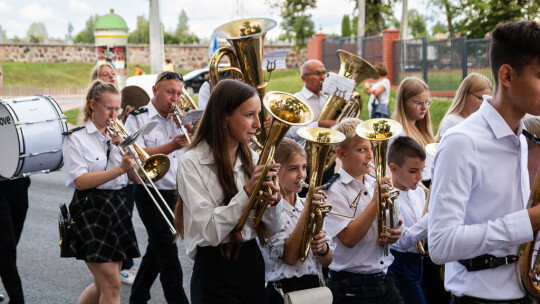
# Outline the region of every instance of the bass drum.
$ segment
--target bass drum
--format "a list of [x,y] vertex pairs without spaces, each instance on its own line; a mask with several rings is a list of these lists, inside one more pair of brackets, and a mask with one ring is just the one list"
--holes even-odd
[[36,95],[27,97],[22,97],[9,100],[0,100],[0,137],[2,141],[0,148],[0,179],[11,179],[28,176],[35,173],[46,173],[60,169],[63,165],[62,150],[63,137],[62,133],[67,131],[66,118],[54,99],[47,95]]

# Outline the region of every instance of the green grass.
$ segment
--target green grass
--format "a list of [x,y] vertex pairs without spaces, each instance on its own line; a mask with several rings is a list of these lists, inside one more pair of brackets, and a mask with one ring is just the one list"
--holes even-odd
[[77,125],[77,120],[80,110],[79,108],[75,108],[64,112],[64,116],[65,114],[67,118],[66,117],[67,122],[68,122],[74,125]]
[[[427,83],[432,90],[457,91],[463,79],[462,70],[458,69],[448,70],[439,70],[429,69],[427,79],[428,79]],[[468,68],[468,74],[475,72],[481,74],[485,76],[493,83],[493,79],[491,71],[489,68]],[[400,81],[409,76],[414,76],[418,78],[423,79],[423,75],[421,71],[416,72],[401,72],[399,76]]]

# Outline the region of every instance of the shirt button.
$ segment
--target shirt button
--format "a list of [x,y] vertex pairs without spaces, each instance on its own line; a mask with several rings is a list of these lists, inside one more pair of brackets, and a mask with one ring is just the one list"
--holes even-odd
[[96,160],[99,160],[99,158],[96,158]]
[[364,195],[368,195],[368,194],[367,190],[365,193],[364,191]]
[[175,158],[175,156],[172,157]]
[[380,261],[380,264],[383,265],[385,263],[382,261]]

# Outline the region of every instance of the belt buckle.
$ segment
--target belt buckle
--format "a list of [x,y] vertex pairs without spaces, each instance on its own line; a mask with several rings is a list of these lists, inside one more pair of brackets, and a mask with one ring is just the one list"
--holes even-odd
[[493,268],[493,266],[495,258],[493,257],[489,257],[483,262],[491,268]]
[[376,274],[374,277],[375,280],[374,280],[376,284],[380,284],[383,283],[386,276],[387,275],[383,272]]

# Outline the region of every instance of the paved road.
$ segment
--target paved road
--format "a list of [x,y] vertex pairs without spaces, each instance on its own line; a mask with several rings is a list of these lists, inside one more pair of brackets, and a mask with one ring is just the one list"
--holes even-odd
[[[32,181],[29,191],[29,209],[24,228],[18,248],[18,265],[23,285],[26,302],[31,304],[36,303],[75,303],[79,295],[85,287],[94,281],[84,262],[73,259],[61,259],[59,256],[57,219],[58,215],[58,204],[62,202],[69,203],[73,191],[65,188],[64,171],[47,174],[35,175],[31,177]],[[178,244],[180,260],[184,271],[184,287],[189,296],[189,284],[193,262],[186,256],[183,241]],[[133,221],[141,254],[143,254],[147,245],[147,234],[136,210],[134,210]],[[158,277],[151,291],[152,298],[150,303],[165,303],[160,281]],[[121,292],[121,302],[127,304],[131,287],[122,283]],[[0,291],[5,295],[4,287],[0,282]],[[140,264],[140,258],[135,260],[136,265]]]

